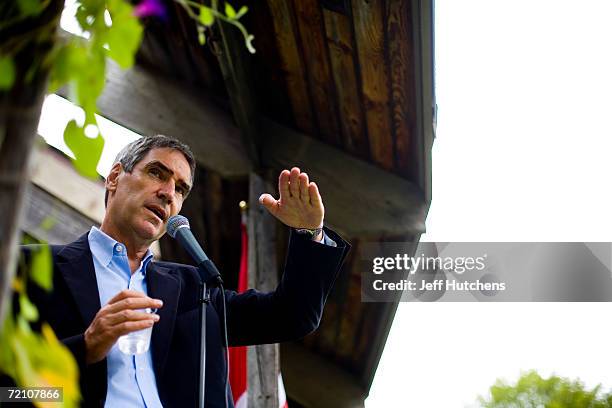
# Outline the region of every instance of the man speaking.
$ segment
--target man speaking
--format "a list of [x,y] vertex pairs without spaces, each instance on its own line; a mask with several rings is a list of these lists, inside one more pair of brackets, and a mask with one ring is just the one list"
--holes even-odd
[[[84,405],[114,407],[195,407],[198,401],[200,328],[199,323],[199,274],[194,266],[154,261],[149,246],[165,233],[168,218],[179,213],[193,183],[195,160],[189,148],[175,139],[160,135],[135,140],[120,152],[106,180],[106,212],[100,228],[95,227],[74,242],[64,246],[53,246],[54,290],[49,294],[39,290],[32,293],[43,318],[49,322],[58,337],[72,352],[80,368],[80,380]],[[225,299],[228,341],[230,346],[272,343],[301,338],[318,327],[326,299],[349,247],[336,233],[323,227],[324,207],[316,184],[297,168],[280,172],[278,201],[269,194],[260,196],[260,202],[273,216],[292,229],[283,276],[276,290],[270,293],[262,293],[252,290],[239,294],[214,288],[210,292],[211,302],[206,309],[206,366],[205,391],[206,407],[224,407],[227,397],[232,408],[231,392],[226,385],[226,363],[223,330],[223,294]],[[124,354],[117,345],[118,337],[152,327],[151,346],[147,352],[134,355]],[[158,313],[146,313],[146,309],[158,309]]]

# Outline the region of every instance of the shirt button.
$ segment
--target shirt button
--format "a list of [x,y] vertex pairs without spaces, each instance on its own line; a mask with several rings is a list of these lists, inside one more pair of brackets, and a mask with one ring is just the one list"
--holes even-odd
[[114,255],[119,255],[123,256],[123,255],[125,252],[125,248],[122,244],[118,243],[114,245],[113,251]]

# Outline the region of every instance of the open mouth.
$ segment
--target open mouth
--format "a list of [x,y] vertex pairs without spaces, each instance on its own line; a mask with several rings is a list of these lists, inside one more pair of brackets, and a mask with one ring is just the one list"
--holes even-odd
[[160,220],[160,221],[164,222],[166,217],[166,213],[165,212],[162,208],[157,206],[148,205],[144,207],[146,208],[151,212],[157,216]]

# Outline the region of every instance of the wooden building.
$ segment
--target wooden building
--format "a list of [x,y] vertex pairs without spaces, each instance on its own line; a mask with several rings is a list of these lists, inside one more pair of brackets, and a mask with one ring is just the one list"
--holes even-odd
[[[287,233],[259,208],[257,197],[263,191],[276,193],[276,178],[281,169],[297,165],[318,183],[326,209],[326,222],[354,245],[329,300],[319,330],[297,343],[255,349],[264,365],[251,364],[251,380],[260,382],[251,388],[251,406],[274,407],[275,371],[281,365],[290,407],[362,407],[367,396],[398,304],[362,302],[360,269],[357,255],[363,242],[406,242],[406,253],[413,252],[423,231],[431,197],[431,154],[435,125],[435,103],[433,77],[433,0],[269,0],[251,3],[243,23],[255,37],[256,55],[248,54],[237,32],[228,26],[214,27],[205,46],[199,45],[195,26],[178,5],[170,10],[166,21],[149,20],[136,67],[124,72],[110,62],[105,90],[98,103],[102,115],[141,134],[169,134],[191,145],[199,163],[195,187],[183,210],[209,254],[223,272],[227,287],[236,287],[240,249],[240,200],[249,200],[250,262],[253,283],[259,288],[273,285],[284,255]],[[171,240],[161,239],[161,255],[168,260],[190,261]]]

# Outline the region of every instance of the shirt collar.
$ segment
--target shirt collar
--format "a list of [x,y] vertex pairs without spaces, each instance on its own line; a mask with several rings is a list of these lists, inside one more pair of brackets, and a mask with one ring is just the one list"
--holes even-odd
[[[88,235],[88,240],[92,254],[98,261],[101,265],[108,266],[110,263],[114,254],[118,254],[122,251],[126,251],[126,247],[124,244],[120,243],[93,225]],[[146,269],[153,256],[152,249],[148,248],[142,262],[142,270],[143,274],[146,274]]]

